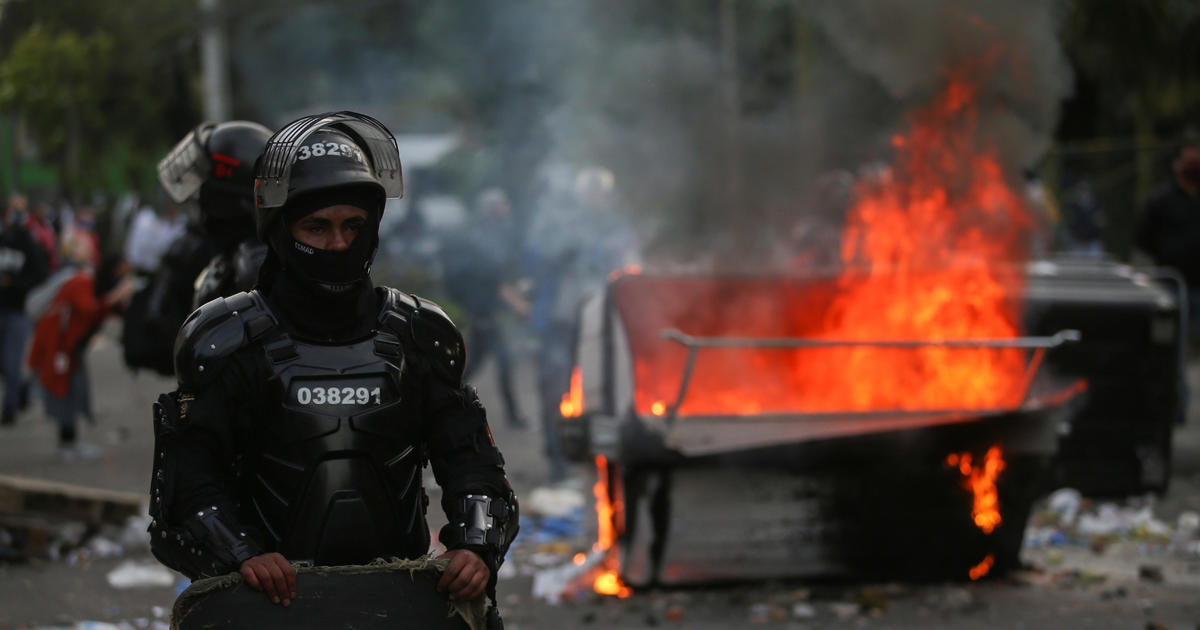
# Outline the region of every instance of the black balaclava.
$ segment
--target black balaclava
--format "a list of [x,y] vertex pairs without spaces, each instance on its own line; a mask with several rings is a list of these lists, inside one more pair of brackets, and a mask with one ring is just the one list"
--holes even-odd
[[[284,327],[294,334],[317,341],[328,342],[344,341],[363,337],[374,328],[379,302],[368,274],[378,245],[378,229],[384,199],[380,190],[368,186],[354,185],[318,191],[290,199],[266,235],[270,250],[261,270],[259,283],[268,301],[282,316]],[[294,239],[290,230],[296,222],[315,211],[334,205],[351,205],[367,210],[366,223],[345,251],[332,251],[313,248]]]
[[252,196],[244,194],[236,194],[207,182],[199,189],[199,199],[202,223],[206,233],[222,252],[232,250],[241,242],[255,237]]

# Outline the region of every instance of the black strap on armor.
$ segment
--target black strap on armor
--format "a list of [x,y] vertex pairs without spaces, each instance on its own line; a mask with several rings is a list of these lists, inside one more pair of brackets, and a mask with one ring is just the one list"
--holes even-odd
[[506,548],[505,531],[504,525],[509,521],[510,512],[507,501],[502,498],[476,494],[469,494],[456,501],[457,509],[453,510],[455,516],[441,531],[438,539],[449,547],[475,547]]

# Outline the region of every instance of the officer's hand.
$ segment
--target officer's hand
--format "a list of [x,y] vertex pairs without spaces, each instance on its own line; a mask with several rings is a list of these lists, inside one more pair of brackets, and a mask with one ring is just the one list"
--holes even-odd
[[247,585],[255,590],[262,591],[275,603],[289,606],[291,600],[296,597],[296,587],[295,570],[287,560],[280,554],[276,552],[270,552],[253,557],[243,562],[240,568],[240,572]]
[[466,549],[458,549],[448,551],[440,557],[450,561],[437,585],[437,591],[442,592],[449,592],[450,600],[471,600],[482,594],[487,585],[490,578],[490,571],[479,555],[473,551]]

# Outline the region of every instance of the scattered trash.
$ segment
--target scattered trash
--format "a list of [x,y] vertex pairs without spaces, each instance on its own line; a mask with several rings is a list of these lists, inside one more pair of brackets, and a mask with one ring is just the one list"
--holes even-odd
[[553,517],[568,517],[585,506],[585,499],[582,491],[575,489],[563,487],[537,487],[527,497],[523,497],[521,502],[522,512],[526,511],[530,516]]
[[965,612],[973,608],[976,604],[975,599],[971,592],[963,588],[949,588],[929,599],[928,603],[931,607],[944,612],[954,613]]
[[169,624],[163,621],[141,618],[111,622],[87,620],[76,622],[72,625],[60,626],[43,626],[31,628],[28,630],[170,630]]
[[830,607],[835,616],[840,620],[846,620],[857,616],[860,612],[858,604],[847,602],[836,602],[830,604]]
[[91,553],[92,557],[101,558],[105,558],[118,556],[124,554],[124,548],[119,544],[102,536],[97,535],[89,539],[84,547]]
[[749,617],[750,623],[776,623],[787,619],[787,613],[785,609],[779,606],[768,603],[757,603],[750,606]]
[[[1133,498],[1122,504],[1107,502],[1092,506],[1074,490],[1069,488],[1056,491],[1048,498],[1046,509],[1031,518],[1025,533],[1024,546],[1031,549],[1066,546],[1087,548],[1098,554],[1106,554],[1114,544],[1130,541],[1138,543],[1141,553],[1157,554],[1163,552],[1187,553],[1200,531],[1200,515],[1193,511],[1181,512],[1173,526],[1154,516],[1154,496]],[[1048,552],[1043,560],[1051,565],[1061,563],[1062,555]]]
[[155,561],[145,562],[127,560],[108,572],[106,579],[109,585],[117,589],[169,587],[176,583],[176,575],[168,569]]
[[591,574],[592,570],[603,562],[606,552],[593,550],[586,556],[581,564],[569,559],[563,564],[535,572],[532,587],[532,595],[551,604],[558,604],[564,596],[571,595],[582,590],[591,590],[591,584],[586,578]]
[[792,605],[792,617],[799,619],[812,619],[816,617],[816,609],[810,604],[803,602],[798,602]]
[[1190,537],[1194,537],[1200,529],[1200,514],[1192,511],[1187,511],[1180,513],[1177,519],[1177,533]]
[[1162,583],[1165,579],[1162,567],[1157,565],[1141,565],[1138,569],[1138,576],[1140,580],[1158,583]]
[[1048,500],[1048,510],[1056,516],[1056,525],[1069,526],[1073,524],[1078,513],[1082,500],[1082,496],[1077,490],[1069,488],[1062,488],[1051,494]]
[[888,604],[888,597],[882,588],[876,587],[865,587],[858,590],[853,599],[863,612],[869,612],[876,611],[883,612],[887,610]]
[[521,523],[521,534],[517,540],[517,544],[534,545],[577,538],[583,535],[585,530],[583,508],[576,508],[567,516],[543,517],[533,516],[527,517],[522,514]]
[[1087,570],[1072,569],[1056,573],[1053,577],[1053,581],[1062,588],[1084,588],[1105,583],[1108,579],[1108,575],[1103,573]]

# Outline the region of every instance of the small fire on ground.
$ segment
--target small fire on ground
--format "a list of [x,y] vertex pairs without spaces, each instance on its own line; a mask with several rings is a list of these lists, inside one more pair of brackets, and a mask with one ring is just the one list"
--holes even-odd
[[[990,534],[1003,522],[1001,514],[996,481],[1006,466],[1000,446],[992,446],[986,453],[982,462],[976,462],[970,452],[948,454],[945,463],[949,468],[957,469],[963,478],[962,486],[973,494],[972,520],[977,527],[986,534]],[[985,559],[969,570],[969,577],[973,580],[978,580],[989,572],[994,562],[994,556],[990,554]]]
[[618,491],[615,499],[610,499],[608,460],[603,455],[597,455],[595,459],[597,470],[597,481],[593,488],[596,504],[598,523],[597,541],[592,548],[596,551],[606,553],[603,565],[593,581],[593,588],[597,593],[625,598],[632,594],[632,589],[621,581],[616,569],[616,524],[622,520],[624,507]]

